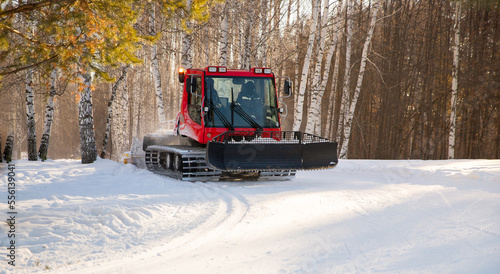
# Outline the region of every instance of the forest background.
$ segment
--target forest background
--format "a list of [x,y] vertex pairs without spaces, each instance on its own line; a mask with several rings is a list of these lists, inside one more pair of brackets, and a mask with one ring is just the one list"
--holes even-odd
[[[202,68],[211,65],[224,65],[230,68],[271,67],[276,76],[290,76],[294,83],[294,96],[284,100],[289,107],[283,130],[302,130],[340,141],[341,156],[350,158],[401,159],[500,158],[500,0],[240,0],[236,1],[184,0],[132,1],[28,0],[24,1],[0,1],[0,147],[4,149],[9,135],[14,141],[13,158],[81,158],[98,155],[117,160],[123,152],[129,150],[132,140],[157,130],[175,117],[179,109],[181,86],[176,79],[178,66]],[[42,144],[49,148],[46,156],[40,154]]]

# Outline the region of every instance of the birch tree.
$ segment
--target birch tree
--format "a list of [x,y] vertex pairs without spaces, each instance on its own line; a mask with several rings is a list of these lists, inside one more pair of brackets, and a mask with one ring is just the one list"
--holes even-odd
[[186,12],[185,17],[187,18],[186,23],[186,28],[183,33],[182,45],[181,58],[181,66],[185,68],[191,68],[192,66],[192,38],[191,31],[192,31],[191,27],[192,25],[190,19],[189,20],[191,10],[192,2],[192,0],[186,0]]
[[4,151],[3,158],[7,163],[11,162],[12,160],[12,155],[14,147],[14,134],[11,132],[10,131],[7,137]]
[[80,85],[81,90],[79,94],[79,102],[78,106],[79,110],[79,127],[80,137],[81,159],[82,164],[93,163],[97,158],[97,152],[95,140],[94,127],[93,109],[92,102],[92,77],[90,73],[86,72],[80,72],[81,86]]
[[25,89],[26,97],[26,104],[27,126],[28,160],[31,161],[37,161],[38,159],[37,153],[36,132],[35,112],[34,105],[33,75],[33,69],[28,69],[26,73],[26,79],[25,83],[26,87]]
[[460,43],[460,29],[461,7],[461,0],[457,0],[455,6],[455,14],[454,27],[453,60],[452,80],[451,95],[451,101],[450,124],[449,136],[448,153],[448,159],[453,159],[455,154],[455,134],[456,130],[457,110],[458,88],[459,57]]
[[228,39],[228,15],[229,17],[228,9],[228,5],[227,1],[224,5],[224,8],[222,14],[221,28],[220,32],[219,51],[219,65],[222,66],[227,66],[227,61]]
[[42,135],[41,142],[38,154],[41,160],[44,161],[47,159],[48,150],[51,132],[53,118],[54,112],[54,97],[56,94],[56,87],[57,69],[52,69],[49,80],[49,92],[47,97],[47,101],[45,109],[45,113],[44,126]]
[[242,60],[240,68],[243,69],[250,69],[251,65],[251,59],[250,61],[252,49],[252,28],[254,17],[254,9],[252,6],[248,5],[247,6],[245,13],[245,17],[243,35],[243,45]]
[[365,70],[366,62],[371,41],[373,34],[378,12],[379,6],[378,0],[375,0],[372,4],[373,10],[371,14],[371,19],[366,38],[363,48],[362,53],[360,66],[359,73],[355,90],[352,101],[350,102],[349,107],[347,113],[347,117],[344,117],[344,122],[343,141],[340,155],[342,159],[343,158],[347,158],[349,141],[352,128],[353,119],[357,102],[358,100],[361,89]]
[[[321,71],[323,60],[324,51],[328,18],[329,10],[329,0],[324,0],[323,8],[323,12],[321,15],[321,22],[318,26],[317,47],[317,57],[311,91],[311,107],[309,108],[307,121],[306,132],[321,135],[321,127],[320,123],[321,115],[321,103],[324,92],[323,82],[325,82],[325,87],[328,79],[330,66],[331,56],[329,53],[325,65],[325,71],[322,75]],[[330,49],[328,53],[333,52],[331,48],[334,48],[334,40]]]
[[348,111],[350,98],[350,93],[349,89],[350,83],[351,61],[351,56],[352,40],[353,36],[352,31],[352,21],[353,21],[352,17],[353,1],[351,0],[347,0],[346,5],[346,49],[344,77],[343,86],[341,96],[341,101],[339,119],[339,123],[337,133],[337,140],[342,141],[341,137],[343,137],[344,123],[346,112]]
[[340,47],[340,41],[339,36],[341,32],[341,27],[342,1],[339,1],[338,5],[337,16],[335,25],[336,25],[334,37],[335,47],[332,46],[331,51],[336,49],[334,65],[334,69],[332,77],[332,84],[328,102],[329,102],[329,106],[326,119],[326,124],[325,133],[326,137],[332,138],[333,132],[332,128],[334,117],[336,110],[336,96],[337,92],[338,80],[340,68],[340,58],[341,54]]
[[318,17],[318,11],[320,6],[321,0],[315,0],[313,5],[309,35],[307,51],[305,57],[302,69],[302,73],[300,83],[299,90],[296,102],[295,101],[294,122],[292,128],[293,131],[299,131],[302,124],[304,105],[305,89],[306,91],[307,80],[309,73],[309,67],[312,56],[312,54],[316,32],[315,30],[316,28]]
[[[165,114],[164,109],[163,95],[161,82],[161,78],[158,59],[157,50],[157,45],[153,44],[151,48],[151,69],[154,81],[156,98],[156,106],[159,123],[162,128],[166,126]],[[156,19],[155,12],[155,5],[153,2],[151,9],[150,23],[150,27],[149,32],[151,36],[156,36],[155,23]]]
[[122,72],[120,76],[111,89],[111,95],[107,105],[107,118],[104,136],[102,145],[102,149],[100,157],[104,159],[106,155],[107,146],[108,144],[111,131],[111,123],[113,112],[114,102],[118,88],[125,79],[129,67],[128,65],[123,67]]

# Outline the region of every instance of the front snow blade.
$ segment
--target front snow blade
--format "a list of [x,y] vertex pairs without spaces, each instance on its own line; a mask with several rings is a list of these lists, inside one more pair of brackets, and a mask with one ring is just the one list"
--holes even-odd
[[338,163],[337,152],[337,143],[324,138],[305,133],[288,131],[260,132],[238,132],[230,131],[217,136],[212,141],[207,144],[207,163],[216,169],[224,171],[254,171],[277,170],[303,170],[332,168]]

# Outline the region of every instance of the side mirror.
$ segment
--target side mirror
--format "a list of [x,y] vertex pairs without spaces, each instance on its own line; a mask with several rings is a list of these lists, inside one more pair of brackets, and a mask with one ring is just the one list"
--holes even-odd
[[284,94],[287,96],[291,96],[292,92],[292,82],[288,80],[285,80],[284,85]]

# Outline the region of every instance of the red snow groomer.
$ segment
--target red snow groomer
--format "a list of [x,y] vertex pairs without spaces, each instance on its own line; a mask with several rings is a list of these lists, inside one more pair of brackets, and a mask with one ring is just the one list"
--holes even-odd
[[183,84],[181,110],[178,114],[174,131],[170,134],[149,134],[144,137],[143,144],[146,167],[156,173],[186,180],[207,180],[253,178],[288,178],[295,175],[296,170],[323,169],[334,167],[337,163],[337,143],[308,133],[289,131],[281,131],[281,116],[286,116],[286,106],[278,96],[276,89],[276,78],[284,78],[284,96],[291,96],[292,85],[287,77],[275,77],[270,68],[253,68],[249,70],[234,70],[219,66],[211,66],[204,69],[179,69],[179,81]]

